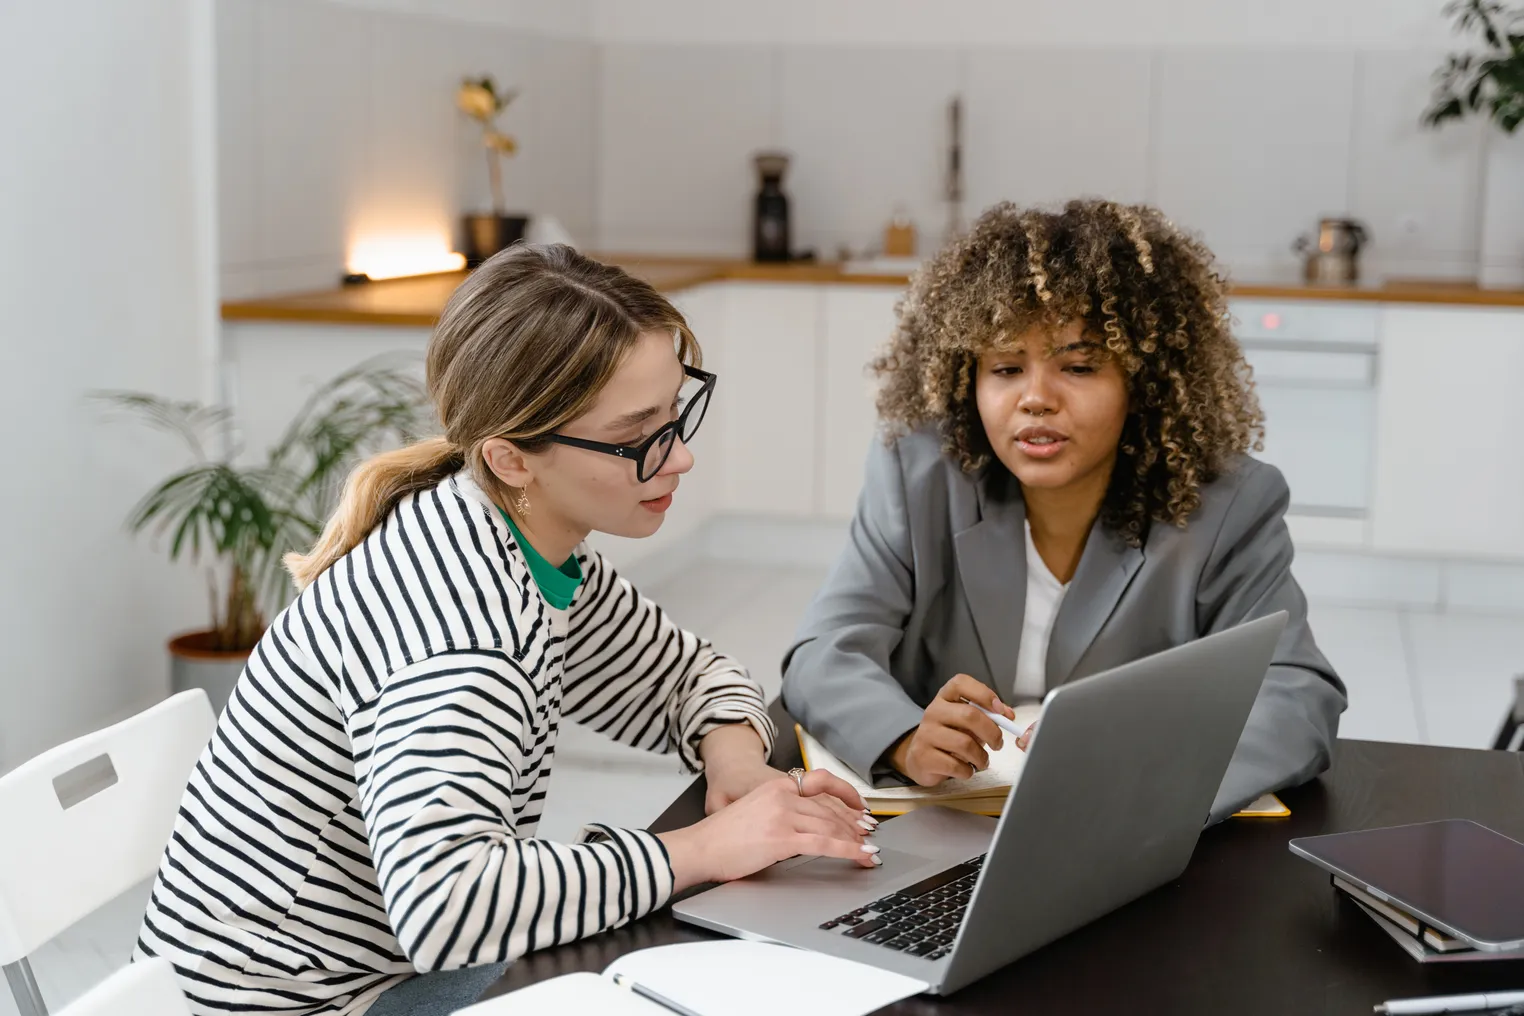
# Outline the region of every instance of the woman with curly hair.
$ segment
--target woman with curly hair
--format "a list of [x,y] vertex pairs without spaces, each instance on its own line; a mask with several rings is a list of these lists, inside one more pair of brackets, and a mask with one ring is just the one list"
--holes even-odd
[[1308,629],[1305,598],[1291,574],[1292,546],[1283,517],[1290,495],[1280,471],[1247,455],[1261,445],[1262,417],[1242,352],[1231,332],[1223,280],[1206,248],[1149,207],[1075,200],[1058,213],[999,204],[923,268],[900,307],[896,334],[874,367],[882,382],[878,404],[887,439],[872,449],[847,548],[807,613],[784,663],[785,706],[830,749],[866,777],[892,770],[923,786],[972,775],[1002,743],[1001,729],[969,701],[1013,717],[1008,703],[1038,700],[1051,688],[1280,610],[1290,617],[1211,814],[1218,821],[1261,794],[1305,781],[1325,769],[1347,695]]

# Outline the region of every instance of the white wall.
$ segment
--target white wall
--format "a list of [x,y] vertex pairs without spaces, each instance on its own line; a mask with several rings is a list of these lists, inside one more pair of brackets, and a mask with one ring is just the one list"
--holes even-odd
[[[1294,279],[1300,265],[1289,244],[1324,214],[1350,213],[1367,221],[1376,241],[1364,259],[1369,276],[1473,277],[1481,257],[1482,169],[1488,132],[1475,123],[1430,133],[1417,127],[1434,69],[1456,40],[1437,0],[1288,0],[1267,6],[1196,0],[1100,0],[1099,4],[997,0],[786,0],[588,0],[551,4],[514,0],[217,0],[224,291],[230,298],[331,286],[342,272],[348,248],[363,236],[454,235],[459,210],[487,206],[486,178],[475,130],[450,105],[460,75],[485,70],[525,91],[503,120],[523,144],[506,168],[510,205],[559,217],[584,246],[611,252],[746,254],[755,150],[780,145],[796,155],[787,184],[795,206],[796,245],[826,256],[876,243],[896,204],[908,207],[929,250],[947,221],[940,190],[947,100],[965,96],[966,215],[1003,199],[1051,203],[1083,192],[1154,202],[1205,238],[1240,279]],[[1524,244],[1501,250],[1524,278]]]
[[[842,242],[856,249],[877,243],[896,205],[906,205],[921,231],[923,251],[936,245],[947,219],[942,194],[947,102],[960,93],[965,103],[966,216],[1001,199],[1046,204],[1086,193],[1157,203],[1179,223],[1199,231],[1241,279],[1294,279],[1300,263],[1289,245],[1322,215],[1350,213],[1368,222],[1376,242],[1364,258],[1369,275],[1465,277],[1477,272],[1484,131],[1476,122],[1429,133],[1417,126],[1442,49],[1339,48],[1312,37],[1297,42],[1239,40],[1219,46],[1146,43],[1119,48],[1062,39],[964,45],[927,29],[921,41],[841,42],[828,30],[813,41],[766,42],[761,28],[744,42],[693,37],[706,19],[693,18],[683,43],[651,41],[621,14],[603,21],[611,40],[600,44],[598,247],[606,250],[744,254],[749,248],[750,196],[756,191],[750,154],[777,145],[795,155],[785,186],[793,201],[796,246],[833,258]],[[863,26],[883,26],[899,8],[890,4],[883,19],[862,18]]]
[[49,3],[0,5],[0,288],[0,433],[7,435],[6,483],[0,517],[0,771],[59,741],[151,703],[167,691],[166,637],[204,621],[200,579],[188,570],[172,570],[156,551],[125,536],[122,519],[148,485],[182,460],[172,441],[108,420],[85,397],[96,388],[136,388],[188,399],[209,391],[216,291],[211,274],[212,197],[210,13],[203,0],[55,0]]
[[1167,46],[1277,46],[1333,48],[1403,48],[1444,40],[1444,26],[1438,14],[1444,0],[1277,0],[1271,4],[1227,3],[1218,0],[1093,0],[1085,4],[1048,0],[846,0],[595,0],[593,27],[599,42],[726,43],[849,46],[903,46],[907,45],[1108,47]]
[[431,17],[478,25],[490,25],[557,37],[586,41],[590,38],[594,27],[595,9],[592,0],[457,0],[333,0],[346,6],[372,10],[427,15]]
[[222,286],[227,299],[336,286],[356,242],[397,237],[433,238],[441,247],[456,241],[458,213],[491,207],[478,127],[454,109],[454,94],[463,76],[490,73],[501,86],[523,89],[500,123],[520,141],[520,154],[503,164],[508,209],[554,213],[584,243],[593,234],[595,53],[589,40],[590,8],[586,3],[539,4],[462,0],[441,4],[394,0],[336,3],[325,0],[215,0]]

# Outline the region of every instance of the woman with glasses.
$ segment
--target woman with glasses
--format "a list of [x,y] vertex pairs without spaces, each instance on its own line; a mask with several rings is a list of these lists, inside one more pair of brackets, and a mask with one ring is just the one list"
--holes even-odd
[[[136,955],[170,958],[195,1012],[446,1014],[474,1001],[516,956],[618,926],[650,912],[686,886],[737,878],[799,853],[876,863],[860,798],[824,772],[791,778],[766,766],[774,731],[757,685],[740,665],[674,624],[584,541],[592,531],[639,538],[656,532],[694,458],[688,449],[716,387],[681,313],[647,284],[560,246],[517,246],[485,262],[451,296],[429,344],[426,372],[444,436],[371,458],[350,475],[341,503],[311,552],[287,560],[300,592],[258,644],[191,779],[142,924]],[[536,838],[561,719],[580,721],[628,745],[677,753],[708,780],[707,819],[667,834],[592,825],[571,845]]]

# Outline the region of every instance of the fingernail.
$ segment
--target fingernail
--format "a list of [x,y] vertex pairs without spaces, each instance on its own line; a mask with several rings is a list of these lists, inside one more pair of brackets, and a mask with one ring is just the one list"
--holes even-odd
[[862,820],[858,822],[859,827],[870,833],[874,831],[876,827],[876,825],[866,820]]
[[880,866],[883,864],[883,859],[879,856],[875,855],[870,858],[873,865]]
[[870,844],[862,844],[861,849],[864,853],[873,854],[879,853],[880,849],[878,846]]
[[880,823],[877,818],[870,814],[865,814],[864,819],[875,827],[877,827]]

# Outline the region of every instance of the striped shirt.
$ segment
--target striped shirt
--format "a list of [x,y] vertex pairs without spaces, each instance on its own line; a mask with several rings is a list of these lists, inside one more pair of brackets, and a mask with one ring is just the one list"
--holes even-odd
[[770,749],[773,732],[759,688],[742,667],[675,625],[585,544],[576,551],[585,579],[568,611],[551,611],[537,591],[520,548],[487,497],[464,472],[401,502],[372,534],[298,596],[257,645],[192,775],[155,883],[134,956],[168,957],[195,1012],[363,1013],[382,992],[413,973],[493,963],[624,924],[662,906],[674,888],[664,845],[650,833],[594,825],[573,845],[535,839],[563,715],[628,744],[656,751],[675,750],[697,772],[697,742],[718,724],[749,722]]

